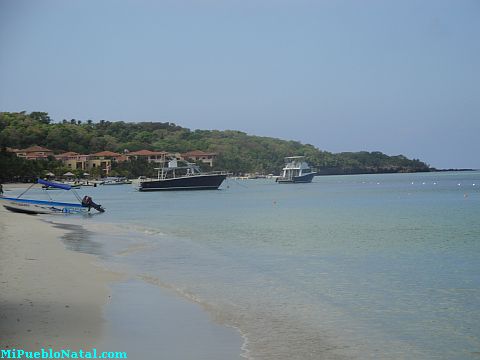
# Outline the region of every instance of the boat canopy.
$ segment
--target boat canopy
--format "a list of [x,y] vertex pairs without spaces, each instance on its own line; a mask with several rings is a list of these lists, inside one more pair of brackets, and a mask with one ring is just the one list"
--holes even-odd
[[58,188],[66,190],[70,190],[71,188],[71,186],[67,184],[64,184],[47,181],[39,178],[37,181],[37,183],[52,187]]
[[306,158],[305,156],[292,156],[288,157],[285,157],[285,160],[286,162],[294,160],[302,160]]

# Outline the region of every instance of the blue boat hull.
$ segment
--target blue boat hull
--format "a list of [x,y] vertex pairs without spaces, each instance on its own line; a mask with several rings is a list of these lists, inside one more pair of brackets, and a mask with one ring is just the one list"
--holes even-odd
[[88,212],[88,208],[80,204],[48,201],[4,197],[0,197],[0,203],[9,211],[28,214],[55,214],[78,213]]
[[317,174],[315,173],[310,173],[300,176],[295,176],[291,178],[277,178],[277,182],[280,183],[311,183],[313,179],[313,177]]

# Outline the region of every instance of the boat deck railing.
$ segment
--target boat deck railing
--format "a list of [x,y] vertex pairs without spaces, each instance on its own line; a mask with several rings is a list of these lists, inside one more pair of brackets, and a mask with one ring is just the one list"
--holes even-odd
[[[212,171],[210,172],[203,172],[197,173],[191,172],[183,174],[176,174],[176,176],[171,178],[178,178],[194,176],[203,175],[225,175],[227,176],[232,174],[226,171]],[[148,177],[142,176],[138,178],[133,180],[132,183],[135,185],[143,182],[159,180],[159,177]],[[168,177],[160,177],[160,179],[171,179]],[[172,168],[169,169],[172,170]],[[172,173],[172,171],[169,172]]]

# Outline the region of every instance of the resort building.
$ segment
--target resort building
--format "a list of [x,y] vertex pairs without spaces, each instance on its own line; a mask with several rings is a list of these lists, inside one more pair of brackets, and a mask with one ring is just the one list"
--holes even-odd
[[108,175],[111,169],[112,162],[122,162],[127,160],[127,157],[125,155],[108,151],[103,151],[94,154],[88,155],[88,159],[86,163],[87,169],[89,170],[93,168],[99,168],[103,170]]
[[24,149],[12,149],[14,153],[15,152],[17,157],[24,158],[28,160],[47,159],[49,155],[50,156],[53,156],[53,151],[49,149],[39,146],[35,145]]
[[56,160],[62,161],[69,170],[79,170],[88,171],[95,168],[101,169],[102,174],[108,175],[111,169],[113,163],[118,163],[135,159],[145,159],[149,163],[154,163],[164,167],[169,159],[176,159],[196,162],[200,161],[212,167],[217,154],[215,153],[209,153],[198,150],[187,152],[182,154],[178,153],[172,153],[161,151],[141,150],[133,152],[126,150],[124,154],[108,151],[104,151],[87,155],[74,152],[67,152],[55,155],[52,150],[39,146],[32,146],[25,149],[21,149],[7,148],[7,151],[15,153],[16,156],[30,160],[46,159],[50,156],[54,156]]
[[213,162],[216,157],[217,153],[209,153],[198,150],[193,151],[181,154],[182,153],[171,153],[163,151],[140,150],[133,152],[128,152],[125,154],[128,159],[146,159],[150,163],[162,163],[166,162],[166,160],[174,158],[175,159],[193,161],[201,161],[209,165],[209,166],[213,166]]
[[165,158],[167,158],[172,155],[171,154],[167,152],[159,151],[141,150],[133,152],[129,152],[125,154],[128,159],[137,159],[135,160],[141,159],[145,159],[149,163],[161,163],[165,162]]
[[99,168],[104,174],[108,175],[111,168],[112,162],[120,162],[128,160],[124,155],[108,151],[103,151],[98,153],[88,155],[84,155],[73,152],[68,152],[60,154],[55,156],[56,159],[61,161],[71,170],[82,170],[86,171],[90,170],[94,168]]
[[103,151],[98,153],[90,154],[89,156],[89,160],[111,160],[117,162],[122,162],[127,160],[126,156],[122,154],[109,151]]
[[63,162],[65,166],[72,170],[87,170],[88,155],[82,155],[75,152],[67,152],[55,156],[56,159]]
[[181,157],[186,160],[196,161],[200,161],[204,163],[209,165],[211,167],[213,166],[213,162],[217,155],[216,153],[209,153],[198,150],[194,150],[196,151],[192,151],[182,154]]

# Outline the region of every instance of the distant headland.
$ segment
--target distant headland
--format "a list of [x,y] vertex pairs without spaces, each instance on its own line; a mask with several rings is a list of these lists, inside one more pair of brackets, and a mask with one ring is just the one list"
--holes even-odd
[[432,168],[432,171],[441,172],[455,172],[472,171],[478,171],[478,169],[464,168],[458,168],[440,169],[436,169]]
[[[62,174],[69,171],[79,176],[87,172],[92,176],[99,177],[109,175],[133,177],[154,174],[155,161],[150,160],[162,153],[185,158],[207,168],[215,170],[225,170],[235,174],[278,174],[283,166],[285,156],[304,155],[309,163],[317,170],[319,175],[393,173],[438,171],[419,159],[409,159],[402,155],[390,156],[378,151],[370,152],[365,151],[333,153],[319,149],[312,145],[269,137],[261,137],[234,130],[191,130],[169,122],[147,122],[99,121],[70,119],[54,122],[46,112],[33,112],[29,113],[23,112],[0,112],[0,181],[9,181],[16,178],[43,176],[47,173]],[[85,168],[88,159],[101,160],[109,160],[101,165]],[[26,150],[35,146],[45,149],[29,157]],[[76,157],[85,161],[74,162]],[[70,157],[72,161],[65,161],[65,157]]]

